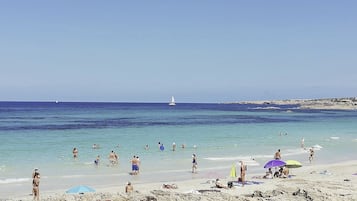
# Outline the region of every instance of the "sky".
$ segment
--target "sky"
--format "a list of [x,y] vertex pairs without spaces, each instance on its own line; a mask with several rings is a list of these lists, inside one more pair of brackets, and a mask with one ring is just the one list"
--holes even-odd
[[86,101],[131,102],[168,102],[173,95],[177,102],[231,102],[236,101],[311,98],[355,97],[357,90],[357,1],[304,0],[298,1],[272,0],[242,1],[218,0],[172,1],[157,0],[149,1],[96,1],[80,0],[42,1],[0,0],[0,101]]

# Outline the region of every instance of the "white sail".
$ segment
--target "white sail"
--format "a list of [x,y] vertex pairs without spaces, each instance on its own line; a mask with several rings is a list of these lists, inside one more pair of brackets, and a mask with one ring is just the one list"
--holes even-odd
[[175,100],[173,95],[171,98],[171,100],[169,104],[171,106],[175,106],[176,105]]

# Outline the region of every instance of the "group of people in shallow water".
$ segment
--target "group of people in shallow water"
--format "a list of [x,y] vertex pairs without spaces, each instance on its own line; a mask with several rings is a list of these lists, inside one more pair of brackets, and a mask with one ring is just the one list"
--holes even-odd
[[[140,166],[140,161],[139,156],[134,155],[132,159],[130,161],[132,166],[132,170],[131,175],[135,175],[139,174]],[[109,164],[110,166],[114,166],[119,164],[119,156],[112,150],[109,155]],[[196,173],[197,167],[197,158],[195,154],[193,154],[192,157],[192,173]],[[75,146],[72,151],[74,159],[78,158],[78,150]],[[98,166],[100,162],[100,155],[97,155],[96,160],[95,158],[94,163],[97,167]],[[165,148],[163,143],[159,142],[158,143],[159,150],[164,151]],[[176,151],[176,144],[177,143],[173,142],[172,147],[172,151]],[[92,148],[94,149],[98,149],[100,148],[98,144],[93,144]],[[145,150],[149,150],[149,145],[145,145]],[[182,144],[181,148],[185,148],[185,144]],[[194,148],[198,148],[195,145]],[[120,145],[116,146],[119,147],[119,146]]]
[[[160,151],[164,151],[165,149],[165,147],[163,143],[159,142],[158,143],[158,147]],[[172,145],[172,149],[170,150],[175,151],[176,151],[176,147],[177,147],[175,142],[173,142]],[[145,146],[145,150],[148,150],[149,149],[149,145],[147,143]],[[184,144],[182,144],[181,147],[183,149],[187,146]],[[198,147],[195,145],[192,147],[196,149]]]

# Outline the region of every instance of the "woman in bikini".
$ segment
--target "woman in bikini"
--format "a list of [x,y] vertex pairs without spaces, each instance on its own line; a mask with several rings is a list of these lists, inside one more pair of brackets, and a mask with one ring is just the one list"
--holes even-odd
[[36,172],[33,179],[33,192],[34,200],[38,200],[37,201],[39,200],[39,189],[40,177],[39,173]]

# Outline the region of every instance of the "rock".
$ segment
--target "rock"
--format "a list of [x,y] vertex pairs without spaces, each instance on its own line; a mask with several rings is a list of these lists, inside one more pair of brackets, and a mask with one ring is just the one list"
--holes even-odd
[[313,200],[311,196],[309,196],[307,191],[299,189],[297,191],[292,193],[292,195],[297,196],[301,196],[305,198],[307,199],[305,200],[311,201]]
[[257,197],[263,197],[263,195],[261,191],[254,191],[254,193],[250,196],[254,198]]
[[157,198],[153,196],[145,196],[145,200],[140,200],[143,201],[157,201]]
[[272,196],[277,196],[282,195],[286,192],[284,192],[280,190],[273,190],[272,192]]

